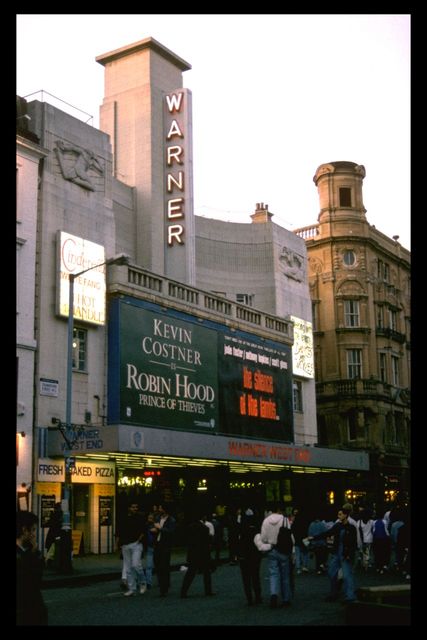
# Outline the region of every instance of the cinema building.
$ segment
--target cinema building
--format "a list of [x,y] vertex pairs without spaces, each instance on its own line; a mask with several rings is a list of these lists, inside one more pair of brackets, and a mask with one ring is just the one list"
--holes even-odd
[[[191,65],[150,38],[96,58],[105,68],[105,91],[99,130],[38,98],[27,102],[28,130],[40,140],[38,179],[34,184],[37,212],[34,265],[34,445],[32,507],[40,514],[41,536],[65,478],[65,457],[71,458],[73,530],[82,533],[85,553],[112,551],[116,516],[130,499],[137,499],[145,510],[158,501],[171,503],[181,523],[199,501],[210,508],[221,502],[231,507],[249,504],[262,509],[266,502],[281,499],[288,505],[325,508],[343,503],[345,492],[370,471],[368,453],[318,446],[313,355],[312,306],[305,239],[275,224],[266,204],[258,202],[247,224],[226,223],[193,215],[191,91],[182,87],[182,75]],[[66,425],[68,292],[70,274],[75,276],[71,427]],[[123,253],[129,256],[128,264],[105,264],[108,258]],[[18,362],[18,378],[25,373],[24,363]]]

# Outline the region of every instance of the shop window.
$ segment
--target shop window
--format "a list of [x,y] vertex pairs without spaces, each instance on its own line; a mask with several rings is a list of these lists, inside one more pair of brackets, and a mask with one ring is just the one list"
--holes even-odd
[[350,379],[360,379],[362,376],[362,353],[361,349],[348,349],[347,352],[347,377]]
[[339,189],[339,195],[340,207],[350,207],[352,206],[351,201],[351,188],[346,187],[342,187],[340,188]]
[[73,333],[73,361],[72,363],[73,369],[84,372],[87,371],[87,337],[88,333],[86,329],[75,327]]
[[359,300],[344,300],[344,311],[345,327],[360,327],[360,319]]

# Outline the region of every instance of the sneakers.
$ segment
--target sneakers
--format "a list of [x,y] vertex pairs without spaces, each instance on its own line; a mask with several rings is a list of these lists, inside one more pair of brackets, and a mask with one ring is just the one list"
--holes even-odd
[[136,593],[134,591],[130,590],[126,592],[125,591],[124,596],[126,596],[127,597],[136,595]]
[[309,571],[307,567],[303,567],[302,570],[304,573],[308,573]]
[[141,586],[140,584],[140,588],[139,590],[140,594],[144,594],[145,593],[147,589],[147,585],[146,584],[142,584]]

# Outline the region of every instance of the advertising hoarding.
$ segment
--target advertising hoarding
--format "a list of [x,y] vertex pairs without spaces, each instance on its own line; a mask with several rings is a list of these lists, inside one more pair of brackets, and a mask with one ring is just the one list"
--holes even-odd
[[218,434],[236,435],[291,442],[293,438],[292,377],[291,348],[287,345],[265,339],[255,334],[235,330],[216,322],[205,320],[151,303],[130,298],[111,300],[109,331],[109,423],[116,423]]
[[105,305],[106,295],[105,272],[105,251],[103,246],[85,239],[72,235],[63,231],[57,231],[57,287],[56,312],[61,316],[68,318],[69,310],[69,275],[89,270],[80,276],[76,277],[74,281],[74,307],[73,312],[74,320],[83,321],[91,324],[100,325],[105,325]]

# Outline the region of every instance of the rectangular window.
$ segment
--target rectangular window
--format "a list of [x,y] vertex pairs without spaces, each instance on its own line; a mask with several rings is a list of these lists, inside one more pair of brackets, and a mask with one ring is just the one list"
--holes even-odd
[[383,382],[387,382],[387,367],[386,354],[384,353],[380,353],[379,356],[379,366],[380,380]]
[[339,195],[340,207],[350,207],[352,206],[351,201],[351,188],[349,188],[343,187],[339,189]]
[[384,264],[384,269],[383,278],[385,282],[389,282],[389,274],[390,270],[389,269],[389,265],[385,263]]
[[395,444],[397,443],[396,436],[396,430],[394,418],[392,412],[388,412],[386,416],[386,437],[385,439],[387,444]]
[[378,260],[378,268],[377,273],[378,279],[385,282],[389,282],[389,275],[390,271],[389,269],[389,265],[380,260]]
[[358,300],[345,300],[344,303],[345,327],[360,327],[359,301]]
[[377,308],[377,328],[380,329],[384,328],[384,307],[381,305],[380,304]]
[[72,362],[73,369],[80,371],[87,371],[87,335],[88,333],[86,329],[74,328],[73,335],[73,364]]
[[405,436],[405,425],[404,416],[403,412],[396,411],[394,414],[396,441],[399,444],[404,444],[406,439]]
[[302,386],[302,385],[301,381],[294,380],[293,383],[293,409],[294,411],[303,412]]
[[395,310],[389,309],[389,326],[391,330],[396,331],[397,331],[397,314]]
[[392,384],[395,386],[399,386],[399,358],[395,356],[391,356],[392,372]]
[[353,441],[357,439],[357,416],[356,412],[351,412],[347,417],[347,436],[349,441]]
[[318,330],[318,322],[317,303],[312,302],[312,330],[314,331]]
[[362,377],[362,351],[359,349],[348,349],[347,352],[347,377],[351,379],[358,379]]
[[253,304],[253,298],[254,296],[250,294],[238,293],[236,295],[236,302],[247,306],[252,306]]

